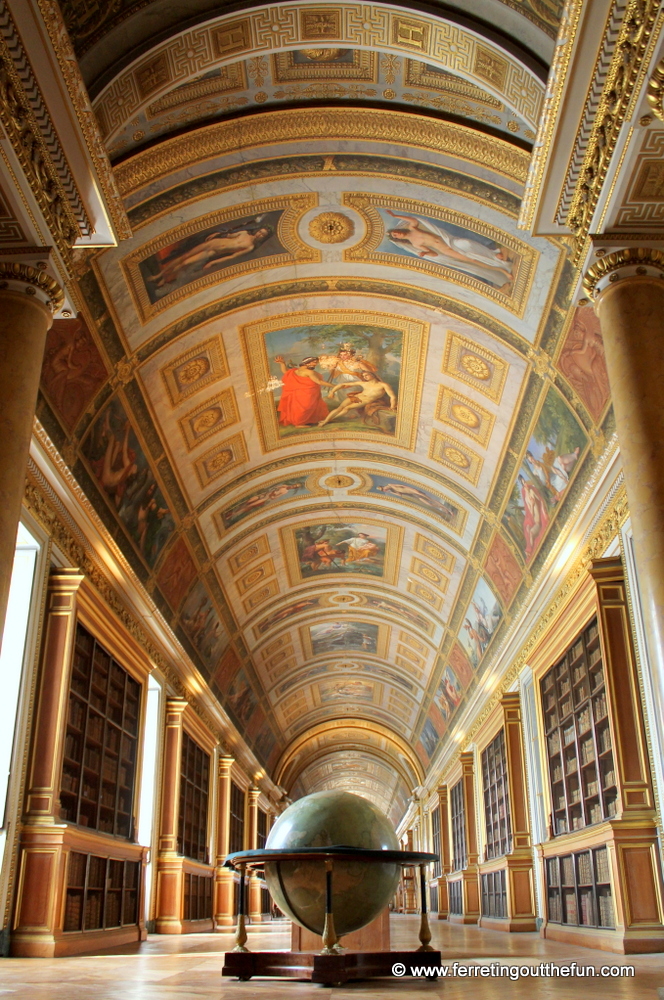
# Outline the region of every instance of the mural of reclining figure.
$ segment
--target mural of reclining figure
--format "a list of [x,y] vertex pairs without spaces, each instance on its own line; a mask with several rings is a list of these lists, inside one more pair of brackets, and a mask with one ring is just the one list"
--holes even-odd
[[[348,388],[354,385],[362,386],[362,390],[349,393],[345,400],[335,409],[330,412],[325,419],[319,422],[318,427],[322,426],[352,410],[364,408],[364,417],[365,423],[370,420],[378,426],[379,420],[378,412],[382,409],[388,409],[395,411],[397,407],[397,398],[391,386],[381,380],[373,373],[366,371],[361,373],[359,381],[345,382],[337,386],[328,393],[328,398],[333,397],[340,388]],[[389,407],[384,400],[385,395],[390,399]]]

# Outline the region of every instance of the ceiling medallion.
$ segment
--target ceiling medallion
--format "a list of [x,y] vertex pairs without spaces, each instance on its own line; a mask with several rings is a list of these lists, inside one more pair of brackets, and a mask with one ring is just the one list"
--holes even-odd
[[453,414],[458,421],[471,428],[475,428],[479,426],[480,422],[480,418],[468,407],[462,404],[453,403],[451,409]]
[[449,461],[458,466],[466,469],[470,464],[468,458],[458,449],[451,447],[445,447],[443,450],[445,455]]
[[305,49],[301,50],[302,53],[308,60],[318,62],[330,62],[338,59],[344,50],[340,49],[327,49],[315,48],[313,49]]
[[322,243],[334,244],[344,242],[354,234],[354,223],[349,217],[342,213],[336,212],[324,212],[315,217],[309,224],[309,233],[313,238]]
[[355,483],[355,479],[352,477],[347,475],[335,474],[324,478],[321,482],[321,485],[328,489],[339,489],[349,487]]
[[460,359],[460,363],[467,372],[477,378],[482,380],[486,380],[490,377],[491,373],[489,366],[480,358],[475,355],[465,354]]

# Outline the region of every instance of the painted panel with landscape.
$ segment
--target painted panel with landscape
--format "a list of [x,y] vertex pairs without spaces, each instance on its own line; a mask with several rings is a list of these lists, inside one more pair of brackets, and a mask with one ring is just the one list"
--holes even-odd
[[378,645],[378,625],[361,622],[342,622],[336,621],[317,624],[310,627],[310,636],[313,655],[321,655],[327,653],[346,651],[353,651],[376,654]]
[[305,579],[333,574],[348,573],[382,577],[385,563],[385,551],[388,534],[386,527],[362,524],[310,524],[294,530],[301,577]]
[[128,418],[121,400],[115,396],[98,415],[83,445],[82,452],[100,488],[137,549],[149,566],[153,566],[174,528],[174,522],[167,502],[157,482],[141,444]]
[[183,628],[210,671],[214,667],[227,643],[228,636],[215,607],[202,581],[198,580],[192,588],[182,608],[180,619]]
[[504,524],[527,562],[533,558],[574,476],[581,455],[587,444],[587,438],[578,421],[557,391],[550,387],[530,439],[503,517]]
[[458,638],[467,653],[474,668],[478,666],[502,617],[502,610],[497,599],[483,577],[479,577]]

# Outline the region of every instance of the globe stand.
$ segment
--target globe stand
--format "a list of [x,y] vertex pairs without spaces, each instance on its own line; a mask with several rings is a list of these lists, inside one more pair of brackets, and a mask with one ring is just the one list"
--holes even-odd
[[[226,953],[221,976],[245,981],[257,976],[305,980],[333,987],[352,980],[395,976],[393,969],[402,965],[407,976],[415,966],[419,977],[431,969],[430,978],[436,978],[436,970],[441,964],[441,953],[430,946],[431,932],[427,916],[425,868],[429,862],[438,860],[438,855],[403,851],[374,851],[344,847],[302,848],[298,850],[261,850],[238,852],[228,857],[226,866],[240,870],[240,886],[235,949]],[[333,909],[333,862],[351,859],[368,863],[394,863],[404,866],[419,866],[420,872],[421,917],[419,932],[420,947],[414,951],[355,952],[342,950],[335,927]],[[325,917],[323,931],[323,948],[321,952],[251,952],[245,947],[247,939],[245,923],[245,870],[261,867],[266,863],[293,860],[311,860],[317,858],[325,863]]]

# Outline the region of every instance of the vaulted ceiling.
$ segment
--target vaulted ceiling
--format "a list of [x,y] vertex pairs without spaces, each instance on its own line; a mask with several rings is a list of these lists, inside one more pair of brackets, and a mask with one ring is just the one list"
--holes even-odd
[[191,23],[182,24],[182,3],[62,3],[135,235],[115,248],[80,252],[77,266],[88,318],[57,321],[49,337],[39,415],[182,645],[267,772],[293,795],[340,785],[367,795],[398,820],[523,602],[558,533],[590,478],[601,443],[612,427],[601,344],[591,313],[570,308],[571,270],[563,241],[530,238],[516,223],[544,95],[545,64],[562,6],[556,0],[478,1],[474,20],[460,4],[419,8],[359,4],[185,5]]

